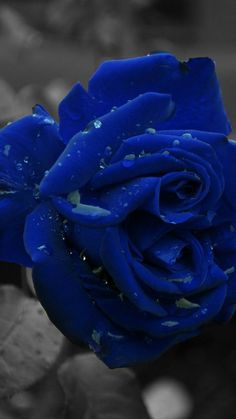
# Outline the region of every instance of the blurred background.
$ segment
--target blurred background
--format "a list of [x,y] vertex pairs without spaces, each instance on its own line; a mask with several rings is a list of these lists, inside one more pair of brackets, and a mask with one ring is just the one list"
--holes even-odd
[[[147,54],[156,51],[169,51],[175,54],[181,59],[197,56],[210,56],[216,61],[217,71],[221,84],[226,109],[232,123],[233,129],[236,133],[236,102],[235,98],[236,84],[236,4],[234,0],[162,0],[8,0],[1,0],[0,7],[0,125],[4,124],[30,112],[34,103],[41,103],[57,118],[57,104],[78,79],[86,86],[88,79],[100,62],[106,59],[128,57]],[[214,326],[202,336],[172,349],[152,365],[138,367],[136,371],[144,389],[144,396],[154,419],[182,419],[186,418],[209,419],[234,419],[236,408],[236,344],[235,319],[229,325],[219,328]],[[1,282],[9,282],[10,275],[17,284],[21,272],[20,267],[8,264],[0,264]]]
[[236,59],[235,52],[236,30],[236,0],[197,0],[44,0],[1,0],[0,7],[0,94],[2,99],[0,106],[0,119],[2,123],[29,112],[35,102],[44,103],[56,116],[56,105],[72,84],[79,79],[85,86],[89,77],[99,63],[105,59],[143,55],[156,51],[169,51],[175,53],[181,59],[196,56],[211,56],[217,62],[217,70],[221,83],[226,107],[234,128],[236,131],[234,91],[236,83]]

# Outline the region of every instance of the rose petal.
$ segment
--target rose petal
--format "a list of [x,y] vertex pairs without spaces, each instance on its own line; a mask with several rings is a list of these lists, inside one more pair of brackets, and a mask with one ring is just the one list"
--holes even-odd
[[97,352],[101,351],[101,346],[98,338],[96,341],[96,334],[94,330],[101,331],[98,333],[107,335],[107,331],[111,330],[111,333],[119,333],[95,306],[82,287],[79,278],[85,275],[89,276],[93,275],[82,260],[74,262],[65,246],[63,239],[61,222],[54,208],[48,203],[41,204],[28,216],[24,235],[26,247],[34,263],[33,274],[33,278],[36,291],[39,298],[50,318],[63,333],[75,342],[83,341],[91,345]]
[[65,143],[67,143],[75,134],[84,129],[89,122],[103,115],[108,111],[106,106],[100,101],[88,94],[86,90],[82,86],[80,83],[76,83],[66,97],[62,100],[59,106],[60,128],[60,133]]
[[98,69],[90,81],[89,86],[89,94],[106,103],[109,109],[114,105],[119,106],[126,102],[128,99],[132,99],[141,93],[151,91],[171,94],[176,104],[176,112],[174,116],[171,120],[158,124],[159,129],[191,129],[199,129],[209,131],[221,132],[227,134],[230,132],[231,128],[225,112],[222,100],[221,93],[215,72],[215,67],[213,61],[208,58],[195,58],[183,63],[179,62],[173,55],[165,53],[161,53],[143,57],[110,61],[103,63]]
[[115,112],[107,114],[98,120],[91,123],[91,129],[78,134],[71,140],[58,160],[51,169],[47,177],[44,178],[41,184],[41,192],[46,195],[54,195],[68,193],[85,185],[96,172],[101,164],[102,159],[105,157],[107,147],[111,147],[111,152],[115,151],[119,146],[123,139],[143,131],[150,122],[169,117],[173,109],[173,106],[169,95],[161,95],[153,93],[148,93],[138,97],[132,101],[121,107]]
[[[102,260],[105,268],[111,276],[119,290],[124,293],[134,305],[135,305],[140,309],[157,315],[158,316],[164,316],[165,312],[160,305],[153,300],[153,299],[146,296],[138,282],[127,261],[127,249],[124,249],[124,243],[122,243],[119,230],[111,227],[112,228],[107,228],[102,245],[101,254]],[[111,257],[110,249],[113,249]]]
[[163,154],[156,153],[152,155],[140,156],[133,158],[133,160],[127,164],[127,159],[117,162],[112,164],[100,171],[92,178],[90,182],[89,187],[94,188],[95,190],[126,181],[130,179],[147,175],[152,176],[154,174],[157,176],[161,175],[163,171],[166,172],[174,170],[184,170],[184,163],[180,161],[173,156],[168,156],[168,158]]
[[[10,184],[22,185],[26,182],[28,187],[32,186],[40,181],[45,172],[55,161],[62,151],[64,147],[59,137],[57,124],[42,108],[36,107],[32,116],[27,116],[12,123],[0,130],[0,173],[3,180],[9,181]],[[46,147],[47,153],[44,152]]]
[[133,211],[144,203],[153,192],[156,185],[159,181],[158,178],[145,177],[133,180],[103,191],[100,196],[90,192],[82,194],[82,199],[77,202],[71,197],[76,195],[80,196],[77,190],[73,195],[69,194],[69,200],[58,197],[53,197],[53,202],[60,213],[70,220],[85,226],[91,226],[104,227],[120,223]]
[[5,226],[6,227],[0,229],[0,261],[10,262],[22,265],[27,267],[31,267],[32,263],[31,259],[27,253],[25,249],[24,244],[22,239],[24,230],[24,223],[19,222],[18,220],[13,220],[10,224]]

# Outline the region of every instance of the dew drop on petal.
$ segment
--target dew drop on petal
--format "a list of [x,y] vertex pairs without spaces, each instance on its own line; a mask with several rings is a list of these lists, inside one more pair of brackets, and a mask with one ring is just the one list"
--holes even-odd
[[125,156],[122,163],[124,167],[129,167],[133,165],[134,163],[135,158],[136,158],[135,154],[131,153],[133,154],[129,154]]
[[177,140],[174,140],[172,144],[173,146],[177,146],[180,145],[180,141],[176,139]]
[[191,133],[185,132],[187,133],[182,134],[182,138],[187,139],[192,139],[192,137]]
[[94,329],[91,336],[95,343],[97,343],[99,346],[101,337],[101,332],[98,332],[98,331]]
[[201,306],[199,305],[200,304],[194,303],[184,298],[180,298],[178,301],[177,299],[175,303],[178,308],[185,309],[189,309],[198,308]]
[[11,145],[7,144],[4,146],[3,153],[5,156],[8,156],[11,148]]
[[167,321],[160,323],[164,326],[169,327],[173,327],[179,324],[178,322],[174,321]]
[[203,308],[201,311],[201,312],[203,315],[207,314],[208,310],[207,308]]
[[39,251],[44,253],[49,256],[53,253],[52,252],[50,248],[44,244],[41,245],[36,248],[39,250]]
[[227,275],[229,275],[235,272],[235,268],[236,267],[232,266],[230,267],[223,272]]
[[156,130],[157,129],[153,128],[149,127],[151,128],[147,128],[145,132],[148,134],[156,134]]
[[16,169],[19,171],[22,171],[23,168],[22,163],[18,162],[16,165]]
[[101,128],[102,124],[103,123],[99,120],[95,120],[93,123],[94,127],[97,129]]
[[112,153],[112,147],[108,145],[105,149],[105,154],[108,158]]
[[102,158],[99,163],[100,170],[101,169],[105,169],[105,168],[107,165],[104,159],[105,158]]

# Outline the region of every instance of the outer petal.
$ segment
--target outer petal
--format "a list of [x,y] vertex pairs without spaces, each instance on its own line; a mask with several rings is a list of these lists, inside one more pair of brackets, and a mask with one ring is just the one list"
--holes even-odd
[[111,154],[118,148],[122,140],[136,134],[142,132],[155,121],[169,117],[173,110],[173,104],[170,99],[170,95],[161,95],[153,93],[148,93],[137,98],[121,107],[115,112],[105,115],[99,120],[93,122],[90,129],[79,134],[73,137],[60,157],[41,184],[41,192],[46,195],[56,195],[71,192],[85,185],[100,167],[103,160],[106,156],[106,151],[109,146]]
[[91,96],[87,93],[80,83],[77,83],[71,90],[67,96],[63,99],[59,106],[60,128],[60,133],[65,143],[67,143],[72,137],[74,135],[85,128],[88,123],[93,120],[106,113],[107,113],[107,107],[102,102]]
[[1,230],[0,228],[0,260],[10,262],[16,263],[24,266],[31,267],[32,263],[31,259],[26,252],[22,239],[24,230],[24,223],[13,221],[8,228]]
[[218,265],[223,269],[226,274],[228,278],[228,286],[226,299],[225,306],[226,310],[228,306],[235,306],[236,302],[236,223],[233,224],[226,224],[217,228],[212,229],[211,235],[214,252]]
[[74,262],[65,246],[63,238],[61,222],[58,215],[53,207],[48,202],[40,205],[28,216],[24,236],[26,247],[34,263],[33,278],[37,294],[51,319],[62,332],[71,339],[77,342],[81,340],[89,344],[98,352],[102,350],[96,332],[106,336],[108,331],[115,334],[120,332],[113,327],[110,323],[96,307],[81,286],[80,279],[84,277],[93,275],[87,266],[82,260]]
[[40,106],[36,107],[32,116],[27,116],[4,127],[0,132],[0,175],[1,185],[6,184],[19,186],[20,185],[32,187],[39,182],[44,174],[45,170],[49,169],[63,150],[64,146],[60,140],[58,132],[58,127],[54,120],[44,111]]
[[225,113],[220,90],[215,71],[215,67],[213,61],[208,58],[195,58],[185,62],[179,62],[173,55],[164,53],[147,56],[122,60],[110,61],[106,62],[100,66],[90,81],[89,88],[89,93],[100,101],[104,101],[109,109],[113,106],[120,106],[128,100],[133,98],[145,92],[152,91],[171,94],[176,104],[176,111],[175,116],[170,120],[157,125],[159,128],[184,129],[199,129],[209,131],[216,131],[228,134],[231,130],[229,122]]
[[[63,149],[63,145],[60,140],[58,134],[58,129],[56,124],[43,108],[38,106],[35,110],[33,116],[28,116],[6,126],[0,132],[0,259],[14,262],[29,266],[31,265],[30,259],[25,251],[22,239],[22,233],[24,226],[24,220],[26,216],[36,204],[39,198],[38,189],[38,185],[45,171],[55,160]],[[12,245],[10,242],[11,237]]]

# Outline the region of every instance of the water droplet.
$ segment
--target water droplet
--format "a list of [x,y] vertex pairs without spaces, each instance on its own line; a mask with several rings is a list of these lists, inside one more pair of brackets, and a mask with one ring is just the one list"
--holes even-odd
[[182,138],[187,139],[192,139],[192,137],[191,133],[185,132],[187,133],[182,134]]
[[86,249],[83,249],[80,253],[79,255],[82,260],[82,261],[86,261],[87,258],[85,254]]
[[166,322],[162,322],[161,325],[169,327],[173,327],[179,324],[179,322],[175,321],[164,321]]
[[138,156],[140,158],[150,156],[153,154],[149,152],[145,152],[145,150],[142,150]]
[[104,159],[105,158],[102,158],[99,163],[100,170],[101,169],[106,169],[104,168],[108,166],[107,165]]
[[134,159],[136,158],[135,154],[131,153],[133,154],[129,154],[125,156],[123,161],[122,163],[124,167],[129,167],[133,165],[134,163]]
[[231,274],[235,272],[235,267],[233,266],[231,267],[230,267],[223,272],[227,275]]
[[22,171],[23,167],[22,168],[22,163],[18,162],[16,165],[16,169],[19,171]]
[[113,112],[117,110],[119,108],[117,106],[113,106],[111,109],[111,112]]
[[177,146],[180,145],[180,141],[176,139],[177,140],[174,140],[172,144],[173,146]]
[[156,130],[157,129],[153,128],[149,127],[151,128],[147,128],[145,132],[148,134],[156,134]]
[[41,245],[36,248],[39,250],[39,251],[44,253],[49,256],[50,254],[51,256],[52,252],[49,248],[49,247],[44,244]]
[[95,120],[93,123],[94,127],[97,129],[101,128],[102,124],[103,123],[99,120]]
[[200,304],[194,303],[184,298],[180,298],[178,301],[177,299],[175,303],[178,308],[185,309],[189,309],[198,308],[201,306],[199,305]]
[[11,145],[7,144],[4,146],[3,153],[5,156],[8,156],[11,148]]
[[43,123],[46,125],[54,125],[55,123],[54,119],[52,117],[48,116],[44,118],[43,119]]
[[45,178],[48,174],[50,172],[48,171],[50,170],[46,170],[44,173]]
[[59,161],[57,165],[60,167],[62,166],[62,163],[60,162]]
[[123,205],[123,207],[128,207],[128,203],[126,201]]
[[107,146],[105,149],[105,155],[109,157],[110,155],[111,157],[112,151],[112,147],[111,146]]
[[79,205],[80,201],[80,195],[79,190],[75,190],[75,191],[69,193],[67,197],[67,199],[71,204],[75,205]]
[[123,303],[124,299],[124,294],[122,292],[118,294],[118,297]]
[[95,342],[99,345],[100,345],[100,341],[102,333],[94,329],[91,336],[94,341]]
[[166,150],[161,153],[165,156],[167,156],[171,153],[167,150]]
[[29,156],[25,156],[23,162],[24,160],[24,163],[28,164],[29,160]]

